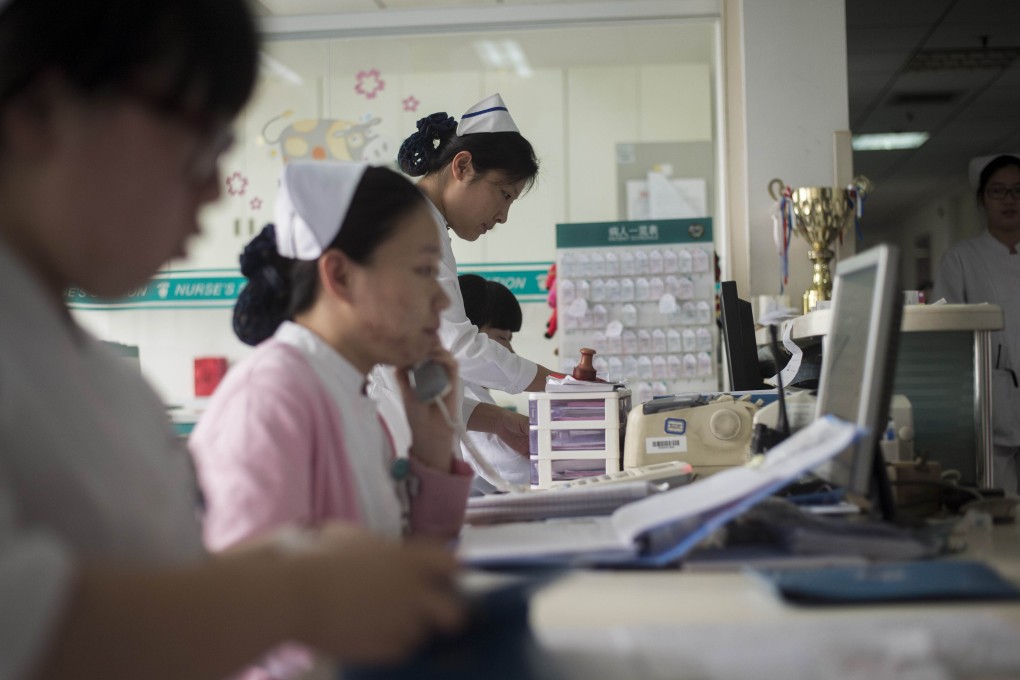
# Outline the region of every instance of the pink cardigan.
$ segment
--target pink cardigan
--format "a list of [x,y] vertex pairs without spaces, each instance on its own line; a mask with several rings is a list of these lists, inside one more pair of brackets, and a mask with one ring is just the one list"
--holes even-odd
[[[361,521],[357,491],[349,463],[341,421],[336,404],[301,351],[285,343],[269,339],[238,365],[231,369],[215,393],[189,441],[206,500],[205,539],[210,549],[217,550],[287,524],[314,525],[325,520]],[[418,479],[418,493],[411,500],[410,523],[413,532],[453,538],[462,524],[472,475],[468,464],[455,459],[451,473],[438,472],[411,459],[411,471]],[[364,452],[359,455],[393,455],[392,448],[385,452]]]

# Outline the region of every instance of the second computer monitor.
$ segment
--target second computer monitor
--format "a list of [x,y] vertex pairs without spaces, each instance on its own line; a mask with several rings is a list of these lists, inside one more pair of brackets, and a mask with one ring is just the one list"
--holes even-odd
[[872,496],[878,438],[887,424],[902,311],[902,295],[899,290],[899,252],[895,246],[881,245],[838,263],[832,297],[831,325],[824,344],[817,410],[818,415],[830,414],[869,428],[869,433],[851,450],[841,455],[817,473],[834,484],[864,497]]
[[722,281],[720,285],[720,308],[723,334],[730,379],[730,390],[737,391],[766,389],[769,387],[763,381],[760,374],[754,325],[751,304],[737,297],[737,290],[735,281]]

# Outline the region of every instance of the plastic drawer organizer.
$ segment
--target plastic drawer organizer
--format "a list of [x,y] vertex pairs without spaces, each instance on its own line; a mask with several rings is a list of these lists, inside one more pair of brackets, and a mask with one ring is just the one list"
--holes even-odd
[[627,417],[631,407],[631,394],[628,389],[608,392],[538,392],[529,394],[531,484],[539,488],[547,488],[583,477],[602,475],[620,470],[622,441]]

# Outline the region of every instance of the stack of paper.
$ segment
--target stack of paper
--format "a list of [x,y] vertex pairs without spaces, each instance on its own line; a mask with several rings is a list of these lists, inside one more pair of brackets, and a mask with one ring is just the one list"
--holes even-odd
[[645,481],[622,482],[595,484],[558,489],[539,490],[488,495],[469,498],[465,521],[470,524],[480,524],[543,519],[555,517],[568,517],[608,515],[625,504],[645,498],[651,494],[667,488],[666,484],[658,485]]
[[616,383],[601,381],[586,381],[578,380],[569,375],[562,378],[551,376],[547,377],[545,392],[612,392],[617,389],[624,389],[623,383]]
[[458,553],[465,563],[483,565],[521,565],[539,563],[593,564],[666,564],[680,558],[706,536],[803,473],[838,455],[863,434],[865,429],[827,415],[770,450],[760,464],[728,469],[682,487],[672,489],[623,506],[607,517],[589,517],[539,522],[516,522],[490,526],[467,526],[462,530]]

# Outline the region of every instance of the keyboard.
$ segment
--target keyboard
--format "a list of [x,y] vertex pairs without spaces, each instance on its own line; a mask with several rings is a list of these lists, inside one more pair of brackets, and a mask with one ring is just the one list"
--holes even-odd
[[694,480],[693,468],[687,463],[679,461],[669,461],[630,468],[601,475],[583,478],[561,483],[555,483],[552,488],[557,489],[586,486],[597,484],[615,483],[637,481],[644,481],[668,484],[671,487],[682,485]]

